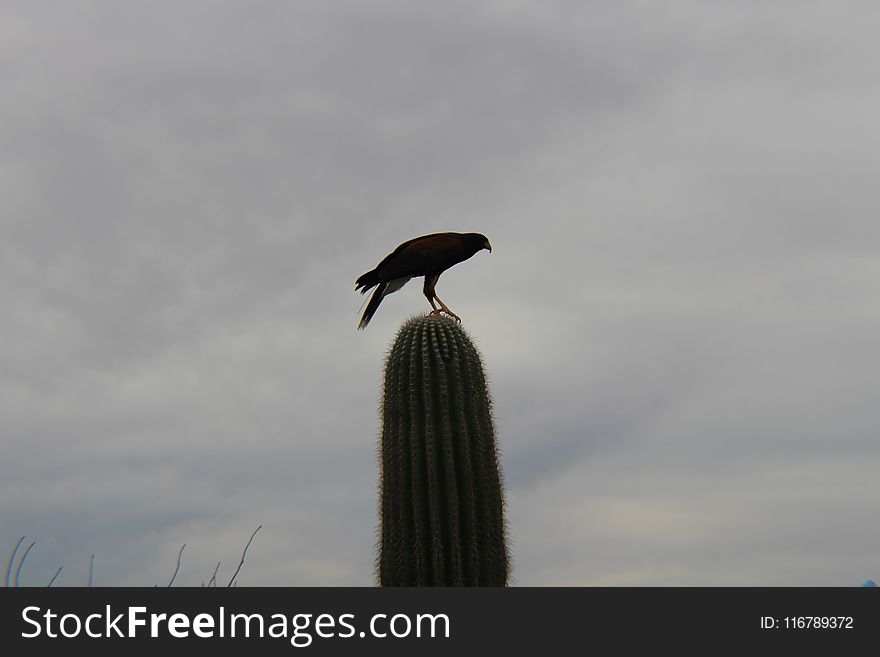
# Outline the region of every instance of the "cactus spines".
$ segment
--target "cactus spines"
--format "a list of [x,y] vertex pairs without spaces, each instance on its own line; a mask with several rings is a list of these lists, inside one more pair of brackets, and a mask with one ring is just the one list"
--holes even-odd
[[508,554],[505,541],[504,500],[489,396],[480,355],[463,328],[448,318],[428,315],[415,317],[402,324],[386,358],[382,407],[380,540],[378,564],[379,583],[383,586],[506,586],[508,576]]

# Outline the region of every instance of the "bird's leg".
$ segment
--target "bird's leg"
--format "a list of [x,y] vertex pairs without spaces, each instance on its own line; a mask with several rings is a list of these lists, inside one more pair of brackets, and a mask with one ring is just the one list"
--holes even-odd
[[[449,309],[439,297],[435,293],[434,297],[440,305],[442,310],[448,315],[455,319],[460,324],[462,319]],[[433,314],[438,314],[442,311],[436,310]]]
[[[423,292],[428,299],[433,309],[430,315],[439,315],[444,312],[451,317],[460,323],[461,319],[447,307],[435,293],[435,285],[439,277],[439,275],[426,275]],[[440,307],[439,310],[434,303],[435,299],[439,303]]]
[[430,315],[439,315],[442,311],[442,309],[438,309],[434,302],[434,287],[439,277],[434,275],[425,275],[425,279],[423,288],[423,292],[431,305],[432,309],[433,309]]

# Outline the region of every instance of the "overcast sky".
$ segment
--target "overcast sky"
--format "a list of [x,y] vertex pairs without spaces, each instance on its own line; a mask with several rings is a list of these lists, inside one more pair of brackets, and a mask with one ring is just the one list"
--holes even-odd
[[478,343],[491,381],[507,496],[514,585],[855,585],[880,575],[880,177],[880,8],[875,2],[549,1],[101,1],[66,3],[20,0],[0,7],[0,563],[23,534],[36,543],[21,573],[21,585],[44,585],[63,564],[57,585],[84,585],[92,553],[95,585],[167,584],[181,545],[187,544],[176,584],[199,586],[222,560],[219,581],[228,582],[250,534],[259,524],[239,585],[373,585],[377,516],[379,393],[385,349],[402,320],[430,309],[417,280],[386,299],[367,330],[359,333],[354,281],[406,238],[446,230],[483,232],[494,247],[444,274],[436,289]]

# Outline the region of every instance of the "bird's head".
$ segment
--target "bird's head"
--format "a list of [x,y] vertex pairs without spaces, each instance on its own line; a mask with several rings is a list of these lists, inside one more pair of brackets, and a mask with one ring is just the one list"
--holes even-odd
[[476,248],[477,251],[485,249],[492,253],[492,247],[487,237],[479,233],[469,233],[468,236]]

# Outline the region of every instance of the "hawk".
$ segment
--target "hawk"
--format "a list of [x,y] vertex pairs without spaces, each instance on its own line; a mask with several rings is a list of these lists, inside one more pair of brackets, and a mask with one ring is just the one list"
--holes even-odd
[[[460,322],[460,318],[451,311],[435,293],[435,286],[441,274],[452,266],[468,259],[485,248],[491,253],[492,248],[487,238],[480,233],[463,233],[446,232],[421,236],[402,243],[390,254],[383,259],[376,268],[357,278],[355,289],[363,294],[375,287],[357,329],[363,329],[367,326],[382,300],[387,295],[397,291],[412,278],[424,276],[423,292],[433,309],[431,314],[437,315],[443,312]],[[440,308],[435,305],[435,299]]]

